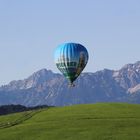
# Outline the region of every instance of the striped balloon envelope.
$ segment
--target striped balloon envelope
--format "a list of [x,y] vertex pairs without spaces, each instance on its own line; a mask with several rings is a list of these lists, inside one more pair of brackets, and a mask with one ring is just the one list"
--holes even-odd
[[69,81],[71,86],[74,86],[73,82],[74,82],[83,70],[85,67],[88,61],[88,52],[86,48],[82,45],[77,43],[64,43],[66,44],[62,44],[57,47],[54,54],[55,60],[56,65],[57,67]]

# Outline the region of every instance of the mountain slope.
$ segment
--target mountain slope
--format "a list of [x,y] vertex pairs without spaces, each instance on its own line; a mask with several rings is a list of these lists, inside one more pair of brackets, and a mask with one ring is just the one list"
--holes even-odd
[[[8,128],[4,128],[0,129],[0,139],[5,140],[16,140],[14,139],[23,140],[60,140],[97,140],[109,139],[114,140],[131,140],[131,139],[135,140],[139,139],[140,135],[140,105],[123,104],[119,103],[120,104],[114,103],[97,103],[99,104],[85,105],[79,105],[66,107],[56,108],[52,108],[45,110],[43,110],[34,115],[29,119],[19,124]],[[0,122],[8,121],[12,121],[12,119],[16,118],[16,114],[12,114],[15,116],[9,115],[0,117]],[[17,118],[22,116],[18,112]]]
[[49,70],[43,69],[35,73],[24,80],[14,81],[11,82],[7,85],[0,87],[0,105],[9,104],[21,104],[27,106],[34,106],[47,104],[53,106],[62,106],[74,104],[94,103],[97,102],[120,102],[139,103],[140,97],[140,63],[139,61],[133,64],[128,64],[123,67],[119,70],[115,71],[116,70],[111,70],[105,69],[101,71],[98,71],[94,73],[83,73],[75,82],[76,86],[73,88],[68,87],[68,83],[62,75],[54,73]]

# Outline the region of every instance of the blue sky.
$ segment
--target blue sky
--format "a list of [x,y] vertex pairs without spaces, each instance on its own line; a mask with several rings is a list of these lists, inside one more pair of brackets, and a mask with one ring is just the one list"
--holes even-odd
[[114,69],[120,69],[124,64],[133,63],[140,60],[140,0],[69,0],[71,1],[62,0],[0,0],[0,69],[0,85],[5,84],[12,80],[24,79],[25,78],[34,72],[43,68],[50,69],[55,72],[59,72],[54,63],[53,53],[55,48],[60,44],[66,42],[75,42],[80,43],[86,47],[89,53],[89,63],[84,71],[89,72],[94,72],[105,68]]

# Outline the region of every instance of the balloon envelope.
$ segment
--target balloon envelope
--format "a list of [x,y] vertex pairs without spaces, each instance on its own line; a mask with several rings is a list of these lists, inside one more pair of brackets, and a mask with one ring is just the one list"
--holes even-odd
[[73,83],[74,79],[75,81],[76,79],[80,74],[85,67],[88,61],[88,54],[87,50],[83,45],[76,43],[67,43],[60,45],[56,48],[54,56],[55,56],[55,62],[57,67],[70,82],[71,83]]

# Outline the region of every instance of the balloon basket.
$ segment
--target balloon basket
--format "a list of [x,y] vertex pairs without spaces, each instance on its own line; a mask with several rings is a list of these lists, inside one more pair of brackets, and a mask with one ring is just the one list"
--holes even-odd
[[69,83],[69,87],[71,88],[76,86],[75,85],[74,83]]

